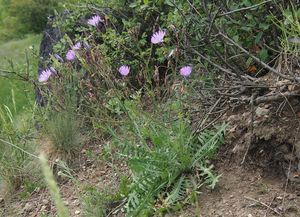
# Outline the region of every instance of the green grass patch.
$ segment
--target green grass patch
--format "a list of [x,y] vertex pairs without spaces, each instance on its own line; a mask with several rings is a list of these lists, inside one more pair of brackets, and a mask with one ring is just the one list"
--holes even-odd
[[[41,35],[29,35],[25,38],[20,40],[14,40],[7,42],[0,42],[0,69],[5,70],[12,70],[12,64],[14,68],[20,72],[24,71],[28,66],[31,74],[37,73],[38,58],[31,53],[38,51],[41,39]],[[16,103],[15,105],[16,111],[20,111],[29,104],[27,103],[34,99],[34,94],[32,86],[24,82],[12,79],[6,78],[0,76],[0,105],[7,104],[10,108],[14,108],[14,104],[13,99]],[[26,52],[28,57],[26,60]],[[29,61],[29,65],[27,64],[27,60]]]

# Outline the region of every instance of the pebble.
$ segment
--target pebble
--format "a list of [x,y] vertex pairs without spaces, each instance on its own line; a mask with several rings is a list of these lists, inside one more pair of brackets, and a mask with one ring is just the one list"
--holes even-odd
[[261,117],[267,115],[269,113],[269,109],[258,107],[255,112],[257,116],[257,117]]
[[296,195],[294,194],[289,194],[288,197],[289,200],[293,200],[296,199]]
[[80,203],[78,199],[75,199],[72,203],[73,205],[78,206]]
[[41,206],[40,212],[41,211],[46,211],[47,207],[48,206],[45,205]]
[[248,214],[247,217],[253,217],[253,215],[252,214]]
[[75,213],[75,215],[79,215],[81,213],[80,210],[76,210]]
[[31,203],[26,203],[25,208],[24,206],[24,211],[27,212],[29,212],[33,210],[33,204]]

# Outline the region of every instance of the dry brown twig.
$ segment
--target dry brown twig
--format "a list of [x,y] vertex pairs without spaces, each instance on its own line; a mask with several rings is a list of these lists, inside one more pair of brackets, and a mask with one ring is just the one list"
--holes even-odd
[[[266,95],[264,96],[258,97],[253,101],[255,105],[257,105],[261,103],[276,101],[284,99],[286,99],[297,96],[300,96],[300,93],[298,92],[286,92],[284,93],[278,93],[270,95]],[[244,99],[239,99],[242,101],[247,102],[251,102],[251,98],[248,98]]]
[[246,196],[244,196],[245,199],[253,201],[271,210],[275,213],[279,215],[279,216],[283,216],[283,214],[282,214],[275,209],[266,204],[265,203],[250,197]]
[[272,199],[264,215],[264,217],[267,217],[268,211],[269,213],[270,208],[274,201],[276,197],[276,194]]
[[253,93],[251,97],[250,103],[251,109],[251,120],[250,131],[251,133],[250,140],[245,153],[242,160],[241,165],[243,165],[245,161],[246,157],[247,156],[251,145],[252,145],[254,137],[254,120],[255,116],[254,105],[254,100],[256,93]]
[[240,45],[223,33],[221,32],[219,32],[220,37],[221,36],[228,41],[233,45],[240,49],[242,52],[246,54],[250,57],[254,59],[254,60],[265,68],[272,72],[280,77],[290,80],[295,80],[299,82],[300,80],[300,78],[298,77],[292,77],[285,75],[281,73],[277,70],[270,66],[264,62],[260,60],[260,59],[253,55],[245,49]]
[[260,3],[247,7],[241,8],[227,12],[220,14],[220,16],[230,15],[231,14],[247,10],[249,10],[259,7],[259,6],[267,3],[273,1],[271,0],[267,0],[265,1]]
[[213,62],[199,52],[195,50],[193,51],[200,57],[205,60],[209,63],[217,68],[222,71],[228,74],[236,77],[237,75],[229,70],[225,68],[224,68],[221,66]]

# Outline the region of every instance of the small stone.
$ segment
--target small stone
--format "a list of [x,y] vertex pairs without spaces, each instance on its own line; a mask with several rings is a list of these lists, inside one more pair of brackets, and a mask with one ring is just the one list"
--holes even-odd
[[33,204],[31,203],[26,203],[25,208],[24,206],[24,211],[27,212],[31,212],[33,209]]
[[231,195],[230,194],[230,198],[233,198],[235,196]]
[[75,199],[72,203],[73,205],[78,206],[80,203],[78,199]]
[[294,194],[289,194],[288,197],[289,200],[293,200],[296,199],[296,195]]
[[4,202],[4,198],[0,198],[0,203],[3,203]]
[[44,205],[42,205],[40,211],[46,211],[46,208],[48,208]]
[[75,215],[79,215],[81,213],[80,210],[76,210],[75,213]]
[[248,214],[247,217],[253,217],[253,215],[252,214]]
[[257,116],[257,117],[261,117],[267,115],[268,114],[270,110],[265,108],[259,107],[258,107],[255,112]]
[[281,200],[283,200],[283,197],[279,196],[277,197],[276,198],[276,199]]
[[69,202],[68,201],[64,201],[64,203],[67,207],[69,204]]
[[43,199],[42,202],[45,206],[46,205],[49,203],[49,200]]

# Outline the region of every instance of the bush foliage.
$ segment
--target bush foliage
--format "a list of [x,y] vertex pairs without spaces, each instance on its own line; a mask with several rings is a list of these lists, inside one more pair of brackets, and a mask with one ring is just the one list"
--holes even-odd
[[56,0],[0,0],[0,40],[5,40],[22,37],[26,34],[31,33],[39,33],[43,31],[45,27],[49,17],[54,15],[55,9],[59,11],[61,10],[61,3],[66,1]]

